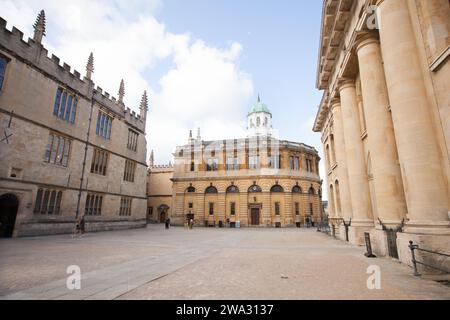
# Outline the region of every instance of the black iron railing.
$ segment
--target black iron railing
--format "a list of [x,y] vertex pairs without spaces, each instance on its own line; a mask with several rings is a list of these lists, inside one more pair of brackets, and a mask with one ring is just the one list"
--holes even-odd
[[317,232],[321,232],[323,233],[330,234],[330,226],[328,222],[324,221],[317,223]]
[[450,271],[424,262],[422,261],[418,261],[416,258],[415,250],[416,251],[424,252],[441,256],[448,258],[450,255],[448,254],[430,250],[420,248],[419,245],[417,245],[413,244],[413,241],[409,241],[409,247],[411,251],[412,261],[415,276],[419,276],[421,275],[418,271],[418,265],[422,265],[430,268],[436,270],[440,271],[447,274],[450,274]]

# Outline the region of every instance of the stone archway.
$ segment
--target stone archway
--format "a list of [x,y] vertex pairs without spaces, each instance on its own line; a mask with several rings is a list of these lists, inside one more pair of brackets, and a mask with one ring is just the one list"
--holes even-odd
[[169,206],[168,206],[164,204],[158,207],[159,222],[161,223],[165,223],[168,217],[168,214]]
[[11,238],[13,235],[15,224],[19,206],[19,201],[17,197],[13,194],[5,194],[0,197],[0,238]]

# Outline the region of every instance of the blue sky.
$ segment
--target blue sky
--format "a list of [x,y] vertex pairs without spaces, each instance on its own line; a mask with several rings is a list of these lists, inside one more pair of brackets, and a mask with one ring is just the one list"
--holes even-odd
[[[220,47],[237,40],[244,48],[239,67],[251,74],[255,91],[254,100],[260,92],[263,101],[268,104],[274,115],[274,126],[279,130],[282,138],[297,140],[318,146],[320,136],[311,132],[312,126],[305,128],[313,119],[322,94],[315,89],[315,85],[322,7],[322,0],[284,0],[280,1],[236,0],[225,1],[211,0],[166,0],[157,15],[172,32],[189,32],[211,44]],[[151,81],[155,81],[159,75],[155,74]]]
[[259,92],[273,114],[273,124],[280,138],[307,143],[314,146],[322,153],[319,134],[311,132],[321,94],[315,87],[322,4],[321,0],[221,0],[84,0],[70,1],[48,0],[0,0],[1,16],[8,21],[8,28],[15,26],[22,30],[26,37],[32,36],[32,26],[39,11],[44,8],[47,19],[47,36],[43,42],[47,50],[83,74],[89,53],[94,51],[95,63],[94,83],[115,96],[121,79],[125,79],[125,104],[137,111],[143,91],[147,90],[151,99],[147,127],[148,153],[154,148],[156,161],[161,164],[169,162],[175,146],[186,142],[190,130],[201,126],[203,138],[208,140],[244,137],[246,113],[256,101]]

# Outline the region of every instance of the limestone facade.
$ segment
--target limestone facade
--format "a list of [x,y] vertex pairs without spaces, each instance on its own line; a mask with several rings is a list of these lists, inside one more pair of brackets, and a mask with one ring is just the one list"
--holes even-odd
[[[317,84],[317,88],[324,92],[314,126],[314,132],[321,132],[326,161],[326,175],[331,223],[339,230],[341,239],[346,239],[344,223],[349,224],[348,237],[351,242],[360,245],[364,244],[364,232],[370,232],[376,255],[392,255],[390,250],[396,245],[399,259],[407,263],[411,260],[408,244],[410,240],[427,249],[450,252],[450,189],[450,60],[450,6],[448,0],[324,0]],[[386,230],[400,230],[393,239],[387,237]]]
[[[171,213],[171,220],[174,224],[183,225],[187,220],[194,219],[196,225],[232,227],[240,226],[273,227],[304,226],[307,222],[318,223],[323,217],[321,182],[319,174],[319,165],[320,157],[314,148],[301,143],[280,140],[260,133],[265,130],[267,134],[272,129],[268,121],[263,120],[272,116],[267,107],[259,100],[248,115],[248,138],[213,141],[203,141],[199,134],[194,140],[191,134],[187,144],[176,148],[173,178],[173,203]],[[256,130],[258,126],[267,126],[264,130]]]
[[91,78],[94,70],[93,55],[89,56],[85,78],[66,64],[61,64],[59,58],[53,55],[49,59],[47,50],[41,43],[45,30],[45,17],[42,11],[35,26],[35,38],[24,41],[22,32],[15,28],[11,31],[6,28],[6,21],[0,18],[0,59],[1,67],[0,108],[0,128],[2,135],[0,146],[0,194],[1,236],[31,236],[73,232],[75,219],[85,215],[87,231],[142,227],[146,225],[147,198],[146,193],[146,138],[145,125],[147,113],[147,97],[144,93],[139,116],[123,104],[124,88],[123,82],[117,100],[95,85]]
[[172,179],[174,171],[174,168],[172,164],[166,165],[153,165],[151,160],[151,164],[148,170],[148,179],[147,177],[148,185],[147,190],[148,200],[147,219],[148,223],[164,223],[171,215],[171,211],[173,191],[173,186]]

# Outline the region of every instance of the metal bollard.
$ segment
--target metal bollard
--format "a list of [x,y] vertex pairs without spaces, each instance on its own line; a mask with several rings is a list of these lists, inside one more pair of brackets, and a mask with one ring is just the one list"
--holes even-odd
[[413,241],[409,241],[409,247],[411,251],[412,261],[414,269],[414,276],[420,276],[422,275],[418,272],[417,263],[417,262],[415,258],[415,254],[414,249],[415,251],[418,247],[418,246],[413,244]]

